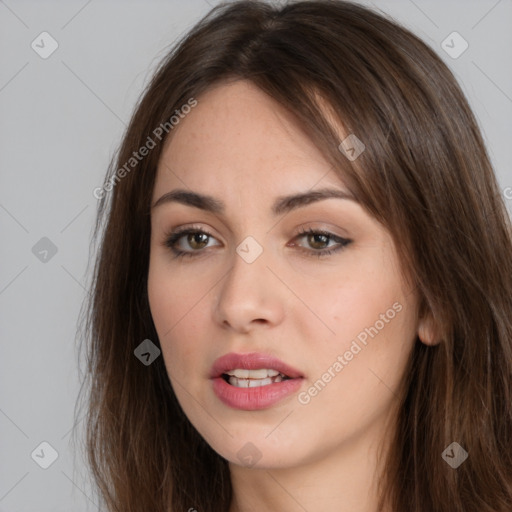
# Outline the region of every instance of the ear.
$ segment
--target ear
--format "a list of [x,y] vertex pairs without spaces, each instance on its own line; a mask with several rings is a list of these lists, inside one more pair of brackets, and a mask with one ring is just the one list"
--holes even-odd
[[418,329],[418,336],[421,341],[426,345],[433,346],[439,344],[441,340],[439,334],[439,332],[432,316],[429,312],[423,318],[419,320]]

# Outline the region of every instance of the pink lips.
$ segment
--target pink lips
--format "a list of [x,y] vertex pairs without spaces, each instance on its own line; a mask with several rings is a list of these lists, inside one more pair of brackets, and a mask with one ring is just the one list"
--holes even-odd
[[[259,353],[238,354],[234,353],[229,353],[217,359],[213,364],[210,376],[213,382],[213,389],[218,398],[226,405],[237,409],[248,410],[264,409],[270,407],[299,389],[303,381],[303,376],[298,370],[271,356]],[[232,385],[225,381],[222,376],[225,372],[236,369],[273,369],[285,375],[290,379],[264,386],[249,388],[240,388]]]

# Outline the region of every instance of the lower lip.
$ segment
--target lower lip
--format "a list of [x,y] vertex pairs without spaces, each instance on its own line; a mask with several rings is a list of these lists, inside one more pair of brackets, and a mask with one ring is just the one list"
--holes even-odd
[[295,378],[259,387],[247,388],[236,387],[228,383],[221,377],[213,378],[213,389],[218,398],[225,404],[235,409],[248,410],[256,410],[268,408],[277,403],[298,390],[302,384],[302,378]]

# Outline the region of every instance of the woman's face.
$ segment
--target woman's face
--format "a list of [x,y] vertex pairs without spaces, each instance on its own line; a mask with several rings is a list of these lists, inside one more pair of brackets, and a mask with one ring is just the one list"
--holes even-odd
[[[295,120],[275,102],[247,81],[215,87],[197,99],[198,103],[176,126],[160,160],[152,202],[177,189],[209,199],[185,199],[185,195],[169,197],[153,207],[148,289],[150,305],[170,381],[183,410],[196,429],[219,454],[235,464],[266,468],[291,467],[341,453],[347,448],[377,441],[397,402],[398,385],[417,334],[417,297],[403,280],[394,245],[389,233],[350,196],[321,153],[298,127]],[[341,192],[338,197],[283,200],[285,196],[309,194],[326,189]],[[166,245],[169,235],[179,229],[195,230],[196,234],[184,234]]]

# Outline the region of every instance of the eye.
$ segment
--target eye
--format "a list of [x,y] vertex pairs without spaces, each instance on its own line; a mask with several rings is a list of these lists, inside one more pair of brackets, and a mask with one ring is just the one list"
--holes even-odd
[[[301,248],[307,255],[319,257],[330,255],[343,249],[353,241],[349,239],[343,238],[326,231],[309,228],[310,229],[303,229],[296,238],[306,238],[309,245],[315,248],[315,250],[310,250]],[[322,249],[322,246],[332,241],[337,243],[333,246],[327,247]]]
[[[205,252],[202,250],[208,247],[208,239],[214,238],[212,234],[202,229],[188,227],[175,230],[167,235],[163,244],[167,247],[179,258],[186,257],[194,257]],[[353,241],[343,238],[326,231],[310,229],[302,229],[295,239],[306,238],[308,243],[313,249],[307,249],[294,243],[290,246],[298,246],[299,250],[309,256],[313,256],[320,257],[329,255],[341,250]],[[329,246],[329,242],[335,242],[334,246]],[[187,244],[188,248],[182,245]],[[321,247],[327,244],[327,247]]]
[[[202,229],[190,228],[185,228],[178,229],[168,234],[163,244],[170,249],[178,257],[194,257],[199,252],[207,246],[208,239],[214,237],[210,233]],[[184,250],[178,246],[182,239],[192,250]]]

